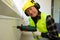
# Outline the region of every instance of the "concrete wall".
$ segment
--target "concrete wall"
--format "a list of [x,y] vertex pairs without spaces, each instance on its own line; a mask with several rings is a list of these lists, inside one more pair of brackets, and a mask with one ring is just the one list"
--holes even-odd
[[[59,23],[60,23],[60,14],[59,14]],[[59,12],[60,13],[60,12]]]
[[59,18],[60,12],[60,0],[54,0],[54,11],[53,16],[55,20],[56,23],[59,23],[60,16]]
[[58,4],[59,4],[59,24],[60,22],[60,0]]
[[19,29],[18,31],[17,28],[18,20],[16,18],[5,16],[0,15],[0,40],[20,40],[21,33]]

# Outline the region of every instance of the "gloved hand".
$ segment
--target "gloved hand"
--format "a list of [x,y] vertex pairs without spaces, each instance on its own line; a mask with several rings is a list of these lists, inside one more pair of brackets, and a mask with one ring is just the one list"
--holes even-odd
[[38,30],[36,32],[32,32],[34,39],[35,40],[40,40],[41,37],[42,39],[41,35],[41,31],[40,33]]
[[40,33],[37,29],[37,31],[32,33],[34,33],[34,35],[39,36],[41,36],[41,31]]

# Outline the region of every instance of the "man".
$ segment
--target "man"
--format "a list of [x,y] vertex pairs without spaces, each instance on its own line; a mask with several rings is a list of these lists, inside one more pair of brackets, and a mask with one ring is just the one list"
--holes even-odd
[[58,40],[58,34],[56,25],[54,21],[54,20],[51,15],[44,13],[43,13],[38,10],[40,9],[36,7],[34,2],[28,1],[30,2],[25,3],[23,7],[23,10],[27,16],[31,16],[29,17],[30,25],[26,26],[21,25],[20,30],[25,31],[23,30],[28,31],[34,31],[32,32],[37,31],[37,28],[40,33],[41,31],[41,36],[44,38],[48,38],[50,40]]

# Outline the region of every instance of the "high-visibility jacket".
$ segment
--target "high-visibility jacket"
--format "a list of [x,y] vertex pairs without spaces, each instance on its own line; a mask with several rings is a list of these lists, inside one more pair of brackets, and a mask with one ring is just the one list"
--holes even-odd
[[[37,20],[37,21],[36,25],[31,17],[29,19],[30,22],[30,26],[35,27],[36,26],[38,30],[39,31],[43,33],[47,33],[48,31],[46,25],[46,19],[48,15],[49,15],[51,14],[41,13],[40,17],[41,15],[41,19]],[[60,34],[58,34],[58,37],[60,37]],[[34,37],[34,32],[33,35]],[[36,38],[35,40],[37,40]]]
[[38,20],[36,24],[34,22],[32,18],[30,16],[29,20],[30,22],[30,26],[32,26],[32,27],[36,25],[38,30],[39,31],[44,33],[48,32],[46,25],[46,19],[47,15],[48,15],[50,14],[42,13],[41,14],[41,19]]
[[[46,13],[41,13],[40,17],[41,16],[41,19],[37,20],[37,23],[35,24],[33,20],[30,16],[29,21],[30,21],[30,26],[32,26],[32,27],[37,27],[38,31],[42,32],[42,33],[45,33],[48,32],[47,27],[46,27],[46,18],[49,14],[46,14]],[[33,33],[34,40],[37,40],[42,37],[41,36],[37,36],[37,37],[34,35],[34,33]],[[37,38],[38,37],[38,38]]]

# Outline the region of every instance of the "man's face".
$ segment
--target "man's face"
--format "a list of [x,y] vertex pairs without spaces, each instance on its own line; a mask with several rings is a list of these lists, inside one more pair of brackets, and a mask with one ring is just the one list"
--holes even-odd
[[33,6],[31,7],[29,7],[26,11],[27,14],[32,17],[36,17],[38,14],[38,13],[37,9]]

